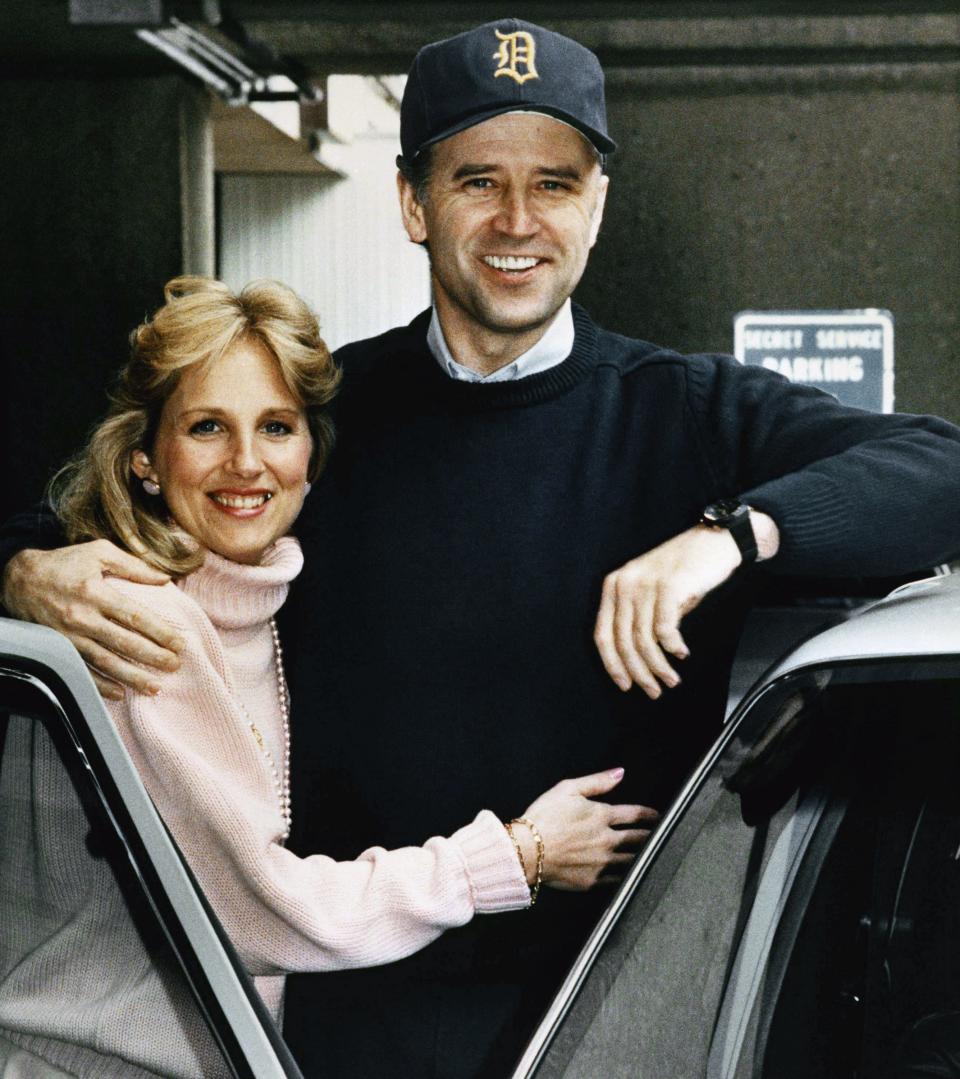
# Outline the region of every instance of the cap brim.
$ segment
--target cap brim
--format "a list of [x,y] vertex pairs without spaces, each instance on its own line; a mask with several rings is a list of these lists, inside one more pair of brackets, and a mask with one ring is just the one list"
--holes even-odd
[[515,102],[474,113],[464,118],[422,143],[417,150],[415,156],[426,148],[495,116],[520,111],[540,113],[554,118],[573,128],[583,135],[600,154],[608,154],[616,150],[616,143],[606,135],[584,124],[575,117],[563,110],[547,105]]

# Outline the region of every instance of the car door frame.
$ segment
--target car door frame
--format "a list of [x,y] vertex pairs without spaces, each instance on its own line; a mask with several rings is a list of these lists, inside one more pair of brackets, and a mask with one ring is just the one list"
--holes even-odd
[[147,905],[152,909],[213,1036],[234,1074],[245,1079],[302,1079],[302,1075],[252,983],[151,800],[79,654],[65,637],[49,629],[0,618],[0,712],[37,716],[56,724],[88,780],[88,787],[119,840]]

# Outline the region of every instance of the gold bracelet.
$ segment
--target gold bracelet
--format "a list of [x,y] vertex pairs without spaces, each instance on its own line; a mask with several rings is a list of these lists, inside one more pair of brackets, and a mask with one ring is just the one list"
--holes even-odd
[[524,877],[526,881],[527,872],[526,865],[522,850],[519,843],[516,838],[512,826],[513,822],[509,822],[504,824],[505,829],[514,846]]
[[[537,851],[537,862],[535,883],[530,887],[531,897],[530,903],[531,907],[535,904],[538,897],[542,881],[544,860],[544,842],[541,834],[532,821],[525,817],[520,817],[511,821],[510,826],[517,824],[523,824],[530,830],[536,843]],[[515,845],[520,853],[519,845],[514,838]],[[511,829],[510,834],[513,839],[513,834]],[[523,864],[522,854],[520,863]]]

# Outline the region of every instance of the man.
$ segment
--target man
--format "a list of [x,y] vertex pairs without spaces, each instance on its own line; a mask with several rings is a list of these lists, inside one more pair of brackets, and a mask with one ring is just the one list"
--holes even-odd
[[[940,562],[960,548],[960,432],[936,418],[880,417],[844,408],[824,395],[723,357],[688,357],[603,331],[569,301],[599,231],[607,185],[601,159],[615,147],[606,130],[602,74],[594,55],[575,42],[522,21],[504,20],[426,47],[415,59],[402,105],[399,195],[406,232],[429,251],[435,306],[403,328],[340,350],[346,377],[338,411],[339,441],[332,464],[297,524],[307,564],[282,621],[294,707],[294,849],[351,858],[367,845],[406,845],[454,826],[482,804],[510,817],[534,793],[564,776],[625,764],[623,799],[663,807],[720,727],[729,668],[754,579],[740,565],[768,560],[787,573],[892,575]],[[308,1075],[495,1076],[506,1074],[599,911],[597,896],[550,894],[530,912],[475,922],[392,968],[291,979],[285,1030]],[[133,664],[175,664],[170,631],[125,606],[102,580],[103,572],[152,577],[136,560],[101,543],[64,551],[24,551],[10,562],[4,580],[9,609],[67,630],[87,659],[115,681],[148,689],[158,676]]]

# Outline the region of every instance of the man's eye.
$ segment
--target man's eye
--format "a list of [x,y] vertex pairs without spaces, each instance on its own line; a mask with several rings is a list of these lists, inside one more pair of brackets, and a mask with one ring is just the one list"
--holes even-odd
[[190,429],[191,434],[203,435],[216,433],[219,428],[217,421],[210,419],[204,419],[193,424]]
[[281,421],[273,420],[275,421],[269,421],[263,425],[263,430],[267,435],[276,436],[284,436],[292,433],[292,427],[288,424]]
[[547,191],[558,191],[567,190],[568,188],[566,184],[560,181],[552,180],[548,180],[542,182],[542,188]]
[[477,189],[489,189],[492,185],[492,180],[485,177],[476,177],[467,181],[467,186]]

